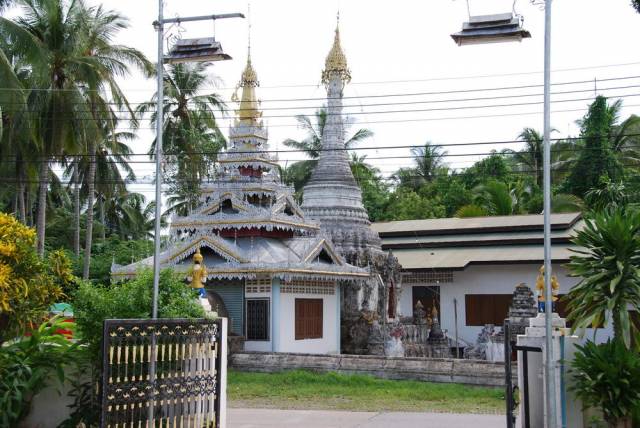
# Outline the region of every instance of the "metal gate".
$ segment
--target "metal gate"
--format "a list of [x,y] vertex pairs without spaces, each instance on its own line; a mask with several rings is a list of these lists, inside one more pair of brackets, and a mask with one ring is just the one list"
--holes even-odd
[[105,320],[103,335],[103,362],[101,427],[178,427],[187,426],[217,428],[221,426],[221,410],[224,406],[222,394],[226,369],[226,347],[224,347],[226,320],[188,319]]
[[523,389],[522,394],[523,398],[522,409],[524,428],[530,428],[529,383],[528,352],[542,352],[541,348],[526,346],[511,345],[511,335],[509,319],[505,319],[503,327],[504,335],[505,359],[505,379],[506,391],[505,391],[507,418],[507,428],[515,428],[516,417],[515,413],[518,407],[520,398],[520,393],[516,380],[516,384],[513,383],[512,374],[512,366],[511,361],[512,351],[522,351],[522,359]]

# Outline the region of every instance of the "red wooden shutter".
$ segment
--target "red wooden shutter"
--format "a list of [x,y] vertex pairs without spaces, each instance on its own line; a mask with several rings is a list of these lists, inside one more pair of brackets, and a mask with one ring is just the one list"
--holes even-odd
[[323,336],[323,299],[295,299],[295,340],[322,338]]

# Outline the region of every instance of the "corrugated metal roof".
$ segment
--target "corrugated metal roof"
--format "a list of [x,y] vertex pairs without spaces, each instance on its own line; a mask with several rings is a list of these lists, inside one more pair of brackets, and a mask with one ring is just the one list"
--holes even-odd
[[[399,249],[392,251],[404,269],[463,269],[470,264],[517,263],[529,262],[534,263],[542,262],[544,257],[542,245],[510,245],[512,246],[490,247],[436,248],[404,249]],[[552,261],[557,262],[567,261],[572,254],[569,248],[578,248],[574,246],[554,246],[552,248]]]
[[[487,232],[497,229],[505,231],[523,229],[543,229],[543,215],[537,214],[533,215],[496,216],[484,217],[428,219],[373,223],[371,227],[383,237],[386,233],[399,235],[407,233],[417,233],[440,234],[446,232],[463,233],[470,230],[481,232],[483,228]],[[551,214],[552,228],[557,229],[567,228],[580,219],[581,213]]]
[[[448,245],[473,244],[489,244],[494,242],[509,241],[542,241],[543,237],[543,230],[538,231],[508,232],[461,234],[425,235],[414,235],[410,232],[402,236],[389,236],[383,237],[383,245],[388,248],[392,248],[399,245],[406,246],[424,246],[435,245],[439,246]],[[567,240],[574,236],[576,231],[581,229],[584,224],[582,220],[577,222],[574,226],[566,229],[556,230],[552,230],[550,235],[552,240]]]

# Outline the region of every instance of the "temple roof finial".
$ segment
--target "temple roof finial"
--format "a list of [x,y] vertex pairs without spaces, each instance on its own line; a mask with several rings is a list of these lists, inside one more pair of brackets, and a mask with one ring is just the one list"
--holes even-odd
[[[239,108],[236,112],[240,122],[250,122],[254,123],[261,117],[261,113],[258,109],[258,105],[259,103],[255,93],[255,87],[259,86],[257,74],[252,64],[251,57],[250,35],[249,34],[248,43],[247,63],[242,73],[241,78],[232,97],[232,101],[236,102],[240,102]],[[242,91],[240,99],[238,99],[237,92],[242,87]]]
[[343,81],[348,82],[351,80],[350,70],[349,70],[346,57],[342,49],[340,40],[339,21],[339,11],[337,17],[337,22],[333,46],[327,56],[325,63],[325,68],[322,74],[322,82],[326,84],[329,82],[331,76],[338,75]]

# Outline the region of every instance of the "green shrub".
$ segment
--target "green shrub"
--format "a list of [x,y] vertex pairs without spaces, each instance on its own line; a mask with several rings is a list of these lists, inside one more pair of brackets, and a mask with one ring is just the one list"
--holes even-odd
[[77,346],[56,331],[73,329],[73,323],[67,322],[56,317],[31,331],[29,336],[25,336],[6,343],[0,349],[0,427],[18,426],[20,421],[29,413],[32,398],[48,385],[54,374],[60,383],[65,381],[64,367],[76,358]]
[[[82,423],[89,427],[98,426],[100,411],[98,397],[94,394],[100,381],[99,376],[101,368],[101,342],[103,331],[103,320],[108,319],[145,319],[151,317],[153,276],[152,270],[141,270],[135,279],[123,283],[106,286],[95,285],[87,282],[80,284],[73,301],[74,314],[77,325],[78,337],[86,347],[85,361],[80,361],[84,373],[91,373],[92,380],[88,382],[76,382],[70,395],[75,399],[71,407],[71,417],[60,426],[73,428]],[[197,298],[197,292],[186,285],[179,276],[169,269],[164,269],[160,275],[158,305],[158,317],[163,318],[201,318],[206,315]]]
[[[98,286],[87,283],[81,284],[75,295],[73,305],[75,318],[79,335],[82,341],[87,344],[93,360],[99,362],[103,323],[104,319],[143,319],[151,317],[153,275],[151,270],[144,270],[139,272],[135,279],[122,283],[109,286]],[[198,301],[196,291],[190,288],[170,269],[164,269],[160,275],[158,305],[158,317],[163,318],[198,318],[204,316],[204,310]]]
[[605,420],[611,425],[615,425],[618,420],[631,417],[633,412],[640,407],[640,356],[635,352],[626,348],[622,340],[610,340],[605,343],[597,345],[590,341],[579,347],[572,365],[571,373],[574,378],[571,388],[582,401],[584,406],[597,408],[601,410]]

